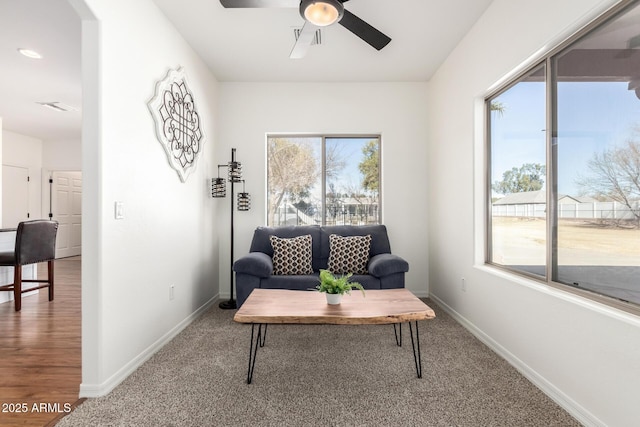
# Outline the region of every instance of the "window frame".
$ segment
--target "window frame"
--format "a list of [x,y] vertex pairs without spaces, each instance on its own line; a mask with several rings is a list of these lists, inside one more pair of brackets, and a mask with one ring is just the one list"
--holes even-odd
[[[640,304],[629,302],[613,297],[561,283],[553,280],[557,275],[558,257],[553,254],[557,247],[558,227],[557,204],[557,169],[558,165],[557,140],[558,133],[556,64],[554,59],[563,51],[577,41],[613,18],[638,5],[638,0],[622,0],[585,25],[522,69],[513,76],[485,94],[483,101],[484,151],[484,210],[485,215],[484,226],[484,255],[483,260],[485,265],[517,276],[527,278],[564,292],[566,292],[640,317]],[[541,66],[545,66],[546,100],[546,178],[546,243],[545,278],[492,261],[492,232],[493,226],[491,160],[492,162],[491,119],[491,101],[519,83],[535,69]]]
[[[491,127],[491,111],[490,106],[492,99],[507,91],[515,86],[522,81],[522,79],[536,69],[544,66],[545,74],[545,83],[548,83],[546,79],[549,74],[548,64],[545,58],[535,62],[517,74],[507,82],[485,96],[483,101],[484,111],[484,125],[485,129],[484,146],[485,158],[484,162],[485,172],[485,198],[486,216],[484,238],[484,263],[493,267],[503,270],[525,277],[534,279],[537,281],[542,281],[540,276],[523,270],[517,270],[505,265],[492,262],[491,258],[492,248],[493,211],[492,206],[492,188],[491,165],[492,154]],[[547,269],[550,254],[548,248],[549,245],[545,242],[547,248],[547,252],[545,262],[545,278],[549,277]],[[549,144],[549,132],[547,132],[546,151],[546,161],[548,166]],[[547,167],[545,179],[546,183],[550,183],[550,176],[549,167]],[[548,105],[549,99],[549,84],[546,84],[546,105]],[[549,226],[547,226],[547,241],[549,241]],[[547,190],[547,204],[549,196],[549,190]],[[548,224],[548,217],[545,216],[546,220]],[[547,117],[547,126],[549,117]]]
[[[379,184],[378,191],[378,202],[377,223],[382,225],[383,211],[383,186],[382,181],[383,153],[383,139],[381,133],[289,133],[275,132],[273,133],[267,133],[265,137],[265,160],[266,164],[265,171],[265,191],[266,195],[265,200],[265,211],[268,212],[268,190],[269,186],[268,167],[268,143],[270,138],[317,138],[321,140],[321,152],[322,156],[321,163],[321,195],[322,193],[321,207],[322,211],[321,216],[322,220],[320,225],[326,225],[327,212],[326,201],[326,139],[377,139],[378,143],[378,180]],[[270,227],[278,227],[278,225],[266,224]],[[268,223],[268,215],[265,215],[267,221]]]

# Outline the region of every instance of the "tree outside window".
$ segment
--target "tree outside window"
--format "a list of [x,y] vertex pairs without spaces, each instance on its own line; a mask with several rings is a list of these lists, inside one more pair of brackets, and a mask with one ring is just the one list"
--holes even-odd
[[323,224],[345,224],[360,225],[380,223],[380,136],[337,137],[331,136],[292,136],[272,135],[267,138],[267,212],[267,224],[272,226]]

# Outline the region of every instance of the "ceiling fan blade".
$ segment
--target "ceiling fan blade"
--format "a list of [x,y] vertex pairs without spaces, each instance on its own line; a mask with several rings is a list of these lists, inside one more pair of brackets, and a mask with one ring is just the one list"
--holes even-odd
[[219,0],[223,7],[228,8],[297,8],[300,4],[300,0]]
[[290,59],[300,59],[305,56],[313,41],[316,31],[318,27],[308,22],[305,22],[300,32],[297,40],[290,54]]
[[339,22],[341,25],[356,35],[376,49],[380,50],[386,46],[391,40],[390,38],[352,13],[345,9],[343,17]]

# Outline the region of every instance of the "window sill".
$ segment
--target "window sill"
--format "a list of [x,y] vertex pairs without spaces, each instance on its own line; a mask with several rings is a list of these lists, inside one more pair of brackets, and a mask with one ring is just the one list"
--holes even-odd
[[540,281],[494,266],[487,264],[473,266],[478,270],[483,272],[515,283],[582,307],[594,312],[640,328],[640,308],[631,303],[627,303],[579,289],[577,289],[555,282],[546,282]]

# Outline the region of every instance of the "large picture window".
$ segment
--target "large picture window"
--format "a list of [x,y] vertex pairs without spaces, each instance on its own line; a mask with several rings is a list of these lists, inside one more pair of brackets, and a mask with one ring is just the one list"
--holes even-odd
[[380,135],[340,136],[304,136],[268,135],[267,143],[267,224],[271,226],[324,224],[325,225],[340,225],[347,224],[356,225],[379,224],[381,216],[380,203]]
[[559,284],[605,297],[602,301],[622,301],[637,309],[640,302],[640,142],[640,3],[627,1],[624,6],[550,54],[537,65],[486,99],[488,123],[488,192],[487,262],[555,284]]

